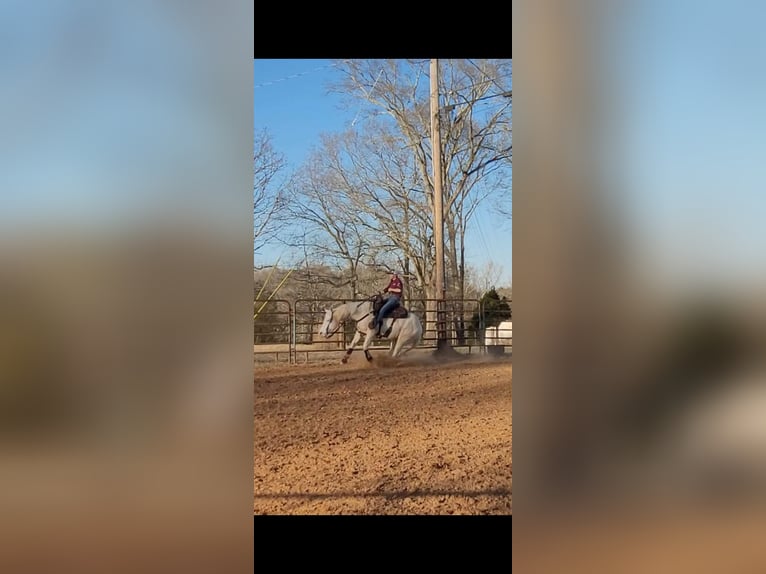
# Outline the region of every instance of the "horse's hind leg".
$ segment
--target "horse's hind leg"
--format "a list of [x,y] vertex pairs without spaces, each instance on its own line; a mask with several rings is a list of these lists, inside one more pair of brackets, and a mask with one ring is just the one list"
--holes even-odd
[[400,357],[416,347],[420,341],[420,335],[412,336],[406,340],[401,340],[397,341],[397,348],[395,354],[396,357]]
[[417,341],[415,341],[402,351],[399,356],[401,357],[402,356],[413,349],[417,346]]
[[406,351],[402,352],[405,342],[409,342],[407,340],[400,338],[398,338],[395,345],[392,355],[392,357],[396,358],[400,356],[406,352]]

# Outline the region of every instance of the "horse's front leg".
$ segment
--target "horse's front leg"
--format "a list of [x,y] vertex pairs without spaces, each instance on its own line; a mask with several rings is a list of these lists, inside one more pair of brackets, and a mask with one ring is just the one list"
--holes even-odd
[[371,354],[368,349],[374,339],[372,330],[368,329],[365,335],[365,340],[363,346],[363,350],[366,358],[368,362],[373,360]]
[[346,351],[346,355],[343,358],[341,363],[346,364],[354,348],[358,342],[361,336],[361,332],[357,330],[354,337]]

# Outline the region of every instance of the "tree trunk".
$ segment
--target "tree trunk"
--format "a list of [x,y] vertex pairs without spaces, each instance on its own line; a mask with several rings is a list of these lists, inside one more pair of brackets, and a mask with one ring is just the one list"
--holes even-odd
[[464,262],[464,246],[461,240],[460,254],[459,277],[459,298],[457,305],[455,324],[456,335],[458,343],[458,345],[465,345],[466,343],[465,325],[464,318],[465,273]]
[[350,267],[350,288],[351,292],[350,299],[355,301],[357,294],[357,270],[353,263]]

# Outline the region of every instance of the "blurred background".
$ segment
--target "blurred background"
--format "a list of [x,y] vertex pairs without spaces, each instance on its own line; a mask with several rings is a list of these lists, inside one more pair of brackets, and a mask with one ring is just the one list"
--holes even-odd
[[738,1],[716,6],[684,1],[521,1],[513,6],[516,110],[514,172],[515,379],[514,398],[514,565],[525,571],[761,571],[766,565],[762,506],[766,493],[766,383],[764,376],[765,288],[764,247],[766,120],[765,42],[759,25],[765,10],[758,3]]
[[4,2],[0,8],[4,29],[0,69],[4,79],[0,97],[2,136],[0,159],[0,550],[3,571],[57,569],[82,572],[159,571],[252,571],[252,501],[252,85],[253,3],[243,2],[77,2]]
[[[0,209],[0,550],[6,571],[65,565],[75,571],[198,571],[252,569],[252,240],[252,5],[138,1],[126,5],[82,0],[64,3],[3,2],[0,13],[6,26],[2,51]],[[765,566],[762,504],[766,488],[766,391],[764,385],[764,142],[766,82],[761,4],[739,0],[716,6],[679,0],[517,0],[513,7],[515,105],[514,210],[515,332],[515,565],[523,571],[646,571],[760,571]]]

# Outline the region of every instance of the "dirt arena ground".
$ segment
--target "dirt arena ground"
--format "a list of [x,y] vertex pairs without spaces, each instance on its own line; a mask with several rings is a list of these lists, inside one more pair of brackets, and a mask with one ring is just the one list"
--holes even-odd
[[361,353],[355,354],[346,366],[334,359],[306,365],[255,364],[254,391],[254,514],[512,514],[512,366],[510,358],[492,359],[479,354],[452,361],[436,360],[430,352],[413,352],[397,362],[376,352],[374,361],[368,365]]

